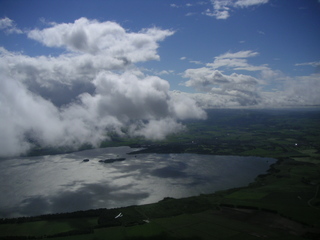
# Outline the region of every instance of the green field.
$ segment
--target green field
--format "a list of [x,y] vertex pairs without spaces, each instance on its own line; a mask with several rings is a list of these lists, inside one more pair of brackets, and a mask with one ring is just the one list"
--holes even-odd
[[[307,239],[320,239],[320,125],[320,111],[276,110],[213,110],[208,112],[209,116],[207,121],[185,122],[187,130],[181,133],[172,135],[163,141],[151,142],[141,139],[121,138],[112,135],[114,141],[101,143],[104,147],[120,145],[143,146],[147,144],[151,146],[140,152],[177,153],[197,153],[223,155],[250,155],[277,158],[278,162],[271,167],[268,174],[259,176],[247,187],[226,190],[210,194],[180,199],[166,198],[159,202],[152,204],[115,209],[92,210],[75,214],[59,214],[52,216],[40,216],[33,218],[11,219],[2,221],[0,225],[0,239],[34,239],[38,238],[69,239],[171,239],[175,240],[184,239]],[[119,213],[123,213],[123,217],[114,219]]]

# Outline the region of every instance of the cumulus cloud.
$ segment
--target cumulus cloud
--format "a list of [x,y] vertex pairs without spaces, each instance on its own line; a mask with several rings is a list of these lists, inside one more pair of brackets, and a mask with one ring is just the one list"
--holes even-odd
[[270,91],[261,93],[263,101],[261,103],[260,107],[291,107],[312,106],[316,106],[320,104],[320,74],[312,74],[308,76],[302,76],[294,78],[289,78],[283,82],[283,87],[279,90],[270,92]]
[[[254,57],[260,53],[249,50],[231,53],[233,52],[228,52],[215,57],[214,63],[207,63],[205,67],[185,70],[183,77],[189,79],[184,84],[185,86],[193,88],[202,93],[211,93],[203,98],[201,100],[198,94],[197,98],[197,102],[206,107],[209,104],[204,104],[204,99],[208,100],[214,97],[223,99],[220,101],[212,101],[210,105],[217,106],[221,106],[223,102],[227,106],[246,106],[258,104],[261,100],[261,95],[259,92],[260,85],[265,83],[264,81],[253,76],[234,72],[230,74],[226,74],[222,71],[217,69],[222,68],[234,71],[264,71],[271,70],[266,66],[258,66],[252,65],[247,62],[247,58]],[[231,104],[226,104],[227,101]]]
[[265,4],[269,2],[269,0],[211,0],[212,5],[213,9],[208,9],[202,13],[208,16],[213,17],[217,19],[226,19],[230,17],[230,13],[229,12],[236,8],[245,8],[257,5]]
[[203,68],[193,69],[189,69],[185,71],[184,77],[186,78],[190,78],[191,79],[186,82],[186,86],[191,87],[196,87],[205,88],[212,85],[217,84],[256,84],[260,82],[259,80],[251,76],[241,74],[233,73],[230,75],[226,75],[221,72],[221,71],[208,68]]
[[299,76],[292,80],[287,80],[285,89],[286,95],[293,99],[296,99],[296,102],[300,105],[319,105],[320,101],[320,74],[312,74],[308,76]]
[[14,22],[14,21],[7,17],[0,19],[0,30],[6,30],[4,31],[8,34],[16,33],[17,34],[21,34],[24,32],[15,26],[17,25]]
[[96,20],[90,20],[86,18],[81,18],[72,23],[68,23],[56,24],[52,27],[41,30],[35,29],[28,33],[28,37],[38,41],[49,47],[61,47],[74,52],[79,52],[94,55],[103,54],[107,56],[125,61],[134,62],[147,61],[160,59],[155,50],[158,48],[158,42],[175,33],[169,30],[161,30],[157,28],[144,29],[137,33],[128,32],[118,24],[114,22],[99,22]]
[[244,103],[240,100],[234,94],[228,93],[222,94],[218,92],[212,92],[192,93],[180,92],[176,94],[178,94],[193,99],[197,104],[198,105],[206,109],[215,108],[230,108],[245,107],[256,106],[255,104],[253,105],[246,104]]
[[[293,106],[316,105],[320,104],[319,92],[320,74],[316,73],[308,76],[301,76],[293,78],[286,76],[280,71],[272,69],[266,65],[262,65],[258,66],[248,63],[248,58],[259,56],[258,52],[247,50],[248,51],[228,52],[215,57],[214,63],[207,63],[206,67],[184,70],[183,77],[188,79],[183,85],[193,88],[199,93],[186,95],[195,100],[197,104],[205,108],[216,107],[247,107],[251,106],[258,107],[276,107]],[[318,67],[318,62],[297,63],[296,66],[309,66]],[[250,73],[247,74],[238,73],[238,71],[245,71]],[[223,70],[232,71],[227,75]],[[253,72],[257,76],[251,75]]]
[[166,137],[166,136],[171,133],[175,133],[184,130],[184,126],[180,123],[177,122],[171,118],[163,118],[165,119],[155,120],[151,120],[146,123],[142,122],[136,125],[131,125],[129,131],[130,129],[130,134],[134,136],[144,136],[149,139],[154,140],[162,139]]
[[224,74],[220,71],[204,67],[206,68],[192,69],[185,70],[184,77],[190,79],[185,82],[185,86],[194,88],[201,92],[211,93],[215,96],[228,96],[229,101],[235,102],[242,106],[253,105],[258,104],[260,97],[257,90],[257,84],[261,82],[261,81],[251,76],[241,74],[233,73],[229,75]]
[[[182,76],[188,79],[183,85],[194,88],[199,93],[186,95],[195,100],[197,104],[205,108],[220,107],[288,107],[311,105],[320,105],[320,85],[320,74],[317,73],[306,76],[301,76],[293,78],[286,76],[280,71],[271,69],[266,65],[262,65],[258,66],[249,64],[247,58],[258,56],[258,52],[249,51],[232,52],[228,52],[215,57],[214,63],[207,63],[205,68],[187,69]],[[312,66],[317,68],[320,64],[317,62],[298,63],[296,66]],[[258,78],[250,75],[237,73],[237,71],[258,72]],[[230,74],[226,74],[218,68],[233,72]],[[276,89],[270,90],[271,86]]]
[[293,107],[316,106],[320,104],[320,74],[310,74],[312,75],[293,78],[287,77],[282,83],[278,90],[265,91],[258,85],[254,87],[249,85],[244,85],[217,87],[208,91],[204,91],[197,93],[187,93],[179,92],[180,95],[184,95],[196,101],[197,105],[201,106],[204,108],[238,108],[243,107],[266,108]]
[[0,129],[2,136],[0,143],[0,156],[16,155],[23,153],[35,145],[40,146],[72,146],[77,147],[85,143],[90,143],[97,147],[101,141],[106,138],[109,131],[115,132],[121,135],[142,136],[152,139],[161,139],[169,134],[184,129],[179,121],[189,118],[205,119],[207,114],[197,105],[195,100],[186,96],[178,97],[170,92],[170,86],[167,81],[156,76],[146,75],[136,68],[132,63],[160,59],[157,53],[158,43],[174,33],[172,31],[155,28],[144,29],[139,32],[128,32],[115,22],[102,22],[81,18],[72,23],[54,24],[46,29],[35,29],[28,32],[28,37],[40,42],[48,47],[57,47],[67,49],[64,53],[56,57],[48,56],[31,57],[20,53],[10,52],[0,47]]

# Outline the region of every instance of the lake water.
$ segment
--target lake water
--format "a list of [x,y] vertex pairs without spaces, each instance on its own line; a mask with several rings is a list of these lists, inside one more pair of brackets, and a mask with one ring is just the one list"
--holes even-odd
[[[144,154],[130,155],[126,154],[135,150],[128,147],[97,149],[58,155],[0,160],[0,217],[30,216],[51,213],[67,212],[97,208],[111,208],[132,205],[137,205],[156,202],[166,197],[178,198],[197,195],[204,193],[212,193],[216,191],[231,188],[245,186],[254,180],[256,176],[266,172],[271,164],[276,162],[276,159],[253,157],[223,156],[188,154]],[[111,163],[102,163],[98,160],[124,156],[127,160]],[[91,160],[88,162],[82,162],[87,158]]]

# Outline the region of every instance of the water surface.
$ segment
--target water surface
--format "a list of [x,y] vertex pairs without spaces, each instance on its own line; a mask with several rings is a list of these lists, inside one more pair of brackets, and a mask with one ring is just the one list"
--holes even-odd
[[[275,159],[254,157],[224,156],[189,154],[144,154],[130,155],[126,154],[135,150],[128,147],[97,149],[58,155],[0,160],[0,217],[30,216],[51,213],[67,212],[97,208],[109,208],[118,207],[156,202],[166,197],[178,198],[196,195],[203,193],[212,193],[216,191],[236,187],[245,186],[254,180],[256,176],[266,172],[270,165],[276,161]],[[100,163],[99,160],[118,157],[123,157],[127,160],[111,163]],[[91,160],[88,162],[82,162],[87,158]]]

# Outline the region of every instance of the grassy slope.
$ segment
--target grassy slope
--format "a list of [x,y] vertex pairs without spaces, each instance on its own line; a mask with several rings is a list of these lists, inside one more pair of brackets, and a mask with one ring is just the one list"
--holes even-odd
[[[91,234],[64,237],[55,239],[182,239],[258,239],[265,236],[271,239],[308,239],[301,237],[305,231],[309,231],[305,225],[301,227],[306,230],[295,234],[286,229],[282,230],[271,227],[266,223],[259,225],[238,219],[235,214],[225,214],[222,206],[227,206],[253,207],[257,209],[273,211],[274,221],[279,223],[279,215],[320,229],[320,193],[316,195],[320,181],[320,155],[319,147],[320,143],[319,114],[312,113],[300,114],[296,112],[284,114],[280,112],[267,112],[243,111],[237,110],[232,114],[222,111],[212,112],[212,116],[205,122],[186,122],[189,130],[178,135],[172,135],[166,141],[158,142],[146,151],[157,152],[193,152],[211,154],[249,155],[281,158],[282,160],[275,164],[268,175],[258,177],[255,182],[244,188],[234,189],[201,196],[182,199],[166,199],[158,203],[118,210],[132,218],[149,219],[151,223],[134,226],[125,226],[131,219],[121,219],[122,226],[103,228],[95,228]],[[94,218],[64,219],[53,221],[41,221],[16,224],[0,224],[0,236],[37,236],[50,235],[71,230],[96,227],[98,223],[98,217]],[[138,144],[142,140],[128,139],[119,140],[116,144]]]

